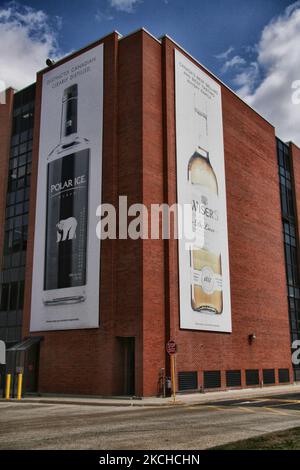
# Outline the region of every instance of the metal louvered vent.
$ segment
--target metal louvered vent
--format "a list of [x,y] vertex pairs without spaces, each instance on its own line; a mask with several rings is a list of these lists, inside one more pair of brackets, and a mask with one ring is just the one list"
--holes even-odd
[[246,370],[246,385],[259,385],[259,371],[257,370]]
[[205,371],[204,374],[204,387],[205,389],[220,388],[221,386],[221,375],[220,371]]
[[279,369],[278,374],[279,372],[279,383],[288,383],[290,382],[290,378],[289,369]]
[[198,389],[198,382],[197,373],[198,372],[195,371],[191,372],[179,372],[178,375],[179,387],[179,391],[183,391],[196,390]]
[[270,384],[274,384],[275,382],[275,370],[273,369],[264,369],[263,372],[263,383],[267,385]]
[[241,385],[241,371],[239,370],[229,370],[231,371],[226,371],[226,386],[229,387],[240,387]]

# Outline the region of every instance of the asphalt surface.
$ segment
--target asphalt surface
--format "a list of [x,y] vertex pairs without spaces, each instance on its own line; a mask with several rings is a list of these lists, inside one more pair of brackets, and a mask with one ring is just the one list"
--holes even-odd
[[135,450],[199,450],[272,432],[300,426],[300,394],[290,394],[237,400],[212,402],[208,404],[190,404],[179,406],[142,408],[122,407],[109,407],[77,405],[29,403],[24,402],[0,402],[0,449],[60,449]]

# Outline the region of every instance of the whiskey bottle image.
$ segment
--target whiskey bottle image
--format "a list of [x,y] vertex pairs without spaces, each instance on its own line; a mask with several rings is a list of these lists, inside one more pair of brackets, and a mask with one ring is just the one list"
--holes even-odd
[[80,137],[78,133],[78,85],[74,84],[64,90],[62,98],[61,126],[60,131],[60,143],[49,153],[47,167],[46,224],[44,278],[44,293],[43,300],[45,305],[51,306],[84,302],[86,298],[87,268],[88,205],[89,199],[89,166],[90,152],[88,140]]
[[210,161],[208,138],[208,116],[204,104],[194,104],[194,121],[196,125],[197,144],[195,150],[188,163],[188,182],[192,207],[193,241],[190,246],[191,282],[191,306],[194,311],[213,314],[222,314],[223,308],[222,277],[222,269],[220,239],[220,214],[218,200],[218,183],[216,175]]

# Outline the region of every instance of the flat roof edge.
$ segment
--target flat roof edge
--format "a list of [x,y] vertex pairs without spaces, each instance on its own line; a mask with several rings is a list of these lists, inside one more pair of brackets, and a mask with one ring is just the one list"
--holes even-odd
[[168,39],[186,54],[199,65],[206,71],[211,74],[214,78],[233,94],[248,107],[259,116],[272,127],[275,129],[275,126],[267,119],[244,100],[233,90],[211,71],[198,60],[187,51],[171,37],[166,34],[160,37],[161,41],[164,38]]
[[128,34],[121,37],[120,40],[122,40],[127,38],[139,32],[144,32],[157,42],[160,44],[161,44],[161,39],[156,37],[151,33],[146,29],[147,28],[141,27]]
[[[54,65],[59,65],[60,62],[69,58],[74,54],[80,53],[80,52],[93,45],[98,43],[108,37],[114,34],[116,34],[117,35],[119,40],[123,37],[122,36],[117,30],[114,30],[109,33],[98,39],[91,42],[80,48],[69,53],[57,60]],[[38,75],[50,68],[46,66],[38,71],[37,74]]]
[[[282,140],[277,134],[275,125],[273,124],[259,112],[238,95],[232,88],[225,83],[202,63],[192,55],[183,47],[167,34],[162,35],[158,38],[151,34],[145,27],[141,27],[124,36],[116,30],[114,30],[100,38],[89,43],[82,47],[67,54],[59,59],[55,63],[57,66],[62,61],[72,57],[72,55],[79,53],[84,50],[98,43],[108,37],[114,34],[117,35],[119,41],[123,39],[127,38],[139,32],[143,32],[160,44],[162,44],[162,39],[167,39],[171,41],[178,49],[184,53],[197,64],[201,67],[220,83],[223,86],[233,94],[237,98],[275,130],[275,136],[281,140]],[[21,92],[34,85],[37,82],[33,82],[33,83],[19,90],[14,89],[14,94]],[[37,75],[41,74],[46,71],[50,67],[46,67],[38,71],[37,70]],[[296,147],[300,149],[300,147],[292,141],[289,141],[286,143],[295,145]]]
[[299,146],[294,142],[291,140],[289,140],[285,142],[277,136],[276,136],[278,139],[285,143],[285,145],[291,146],[290,145],[296,146],[295,147],[299,150],[300,150],[300,146]]

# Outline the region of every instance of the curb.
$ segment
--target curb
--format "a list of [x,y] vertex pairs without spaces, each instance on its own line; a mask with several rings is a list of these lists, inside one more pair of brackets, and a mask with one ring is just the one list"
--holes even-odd
[[196,406],[215,404],[219,402],[223,402],[261,398],[268,398],[274,396],[298,394],[300,395],[300,387],[290,387],[289,389],[279,390],[272,390],[272,387],[263,389],[251,389],[251,391],[242,393],[231,394],[230,391],[228,396],[218,396],[218,394],[210,393],[207,395],[201,395],[198,400],[195,395],[191,395],[186,399],[179,395],[175,403],[169,397],[166,402],[149,402],[142,400],[125,400],[112,401],[108,397],[107,401],[102,398],[101,401],[96,401],[94,397],[80,399],[79,397],[75,398],[51,397],[38,397],[36,398],[26,397],[21,400],[14,398],[7,400],[4,398],[0,398],[0,402],[43,404],[70,405],[95,406],[117,408],[125,407],[138,408],[171,408],[175,407]]
[[165,403],[139,403],[131,402],[117,403],[93,402],[87,401],[65,400],[62,401],[53,399],[29,399],[25,397],[19,400],[12,398],[8,400],[1,398],[0,402],[9,403],[15,403],[26,404],[26,403],[43,404],[71,405],[93,406],[106,407],[133,407],[137,408],[160,407],[167,407],[182,406],[186,404],[178,401],[174,403],[169,402]]

